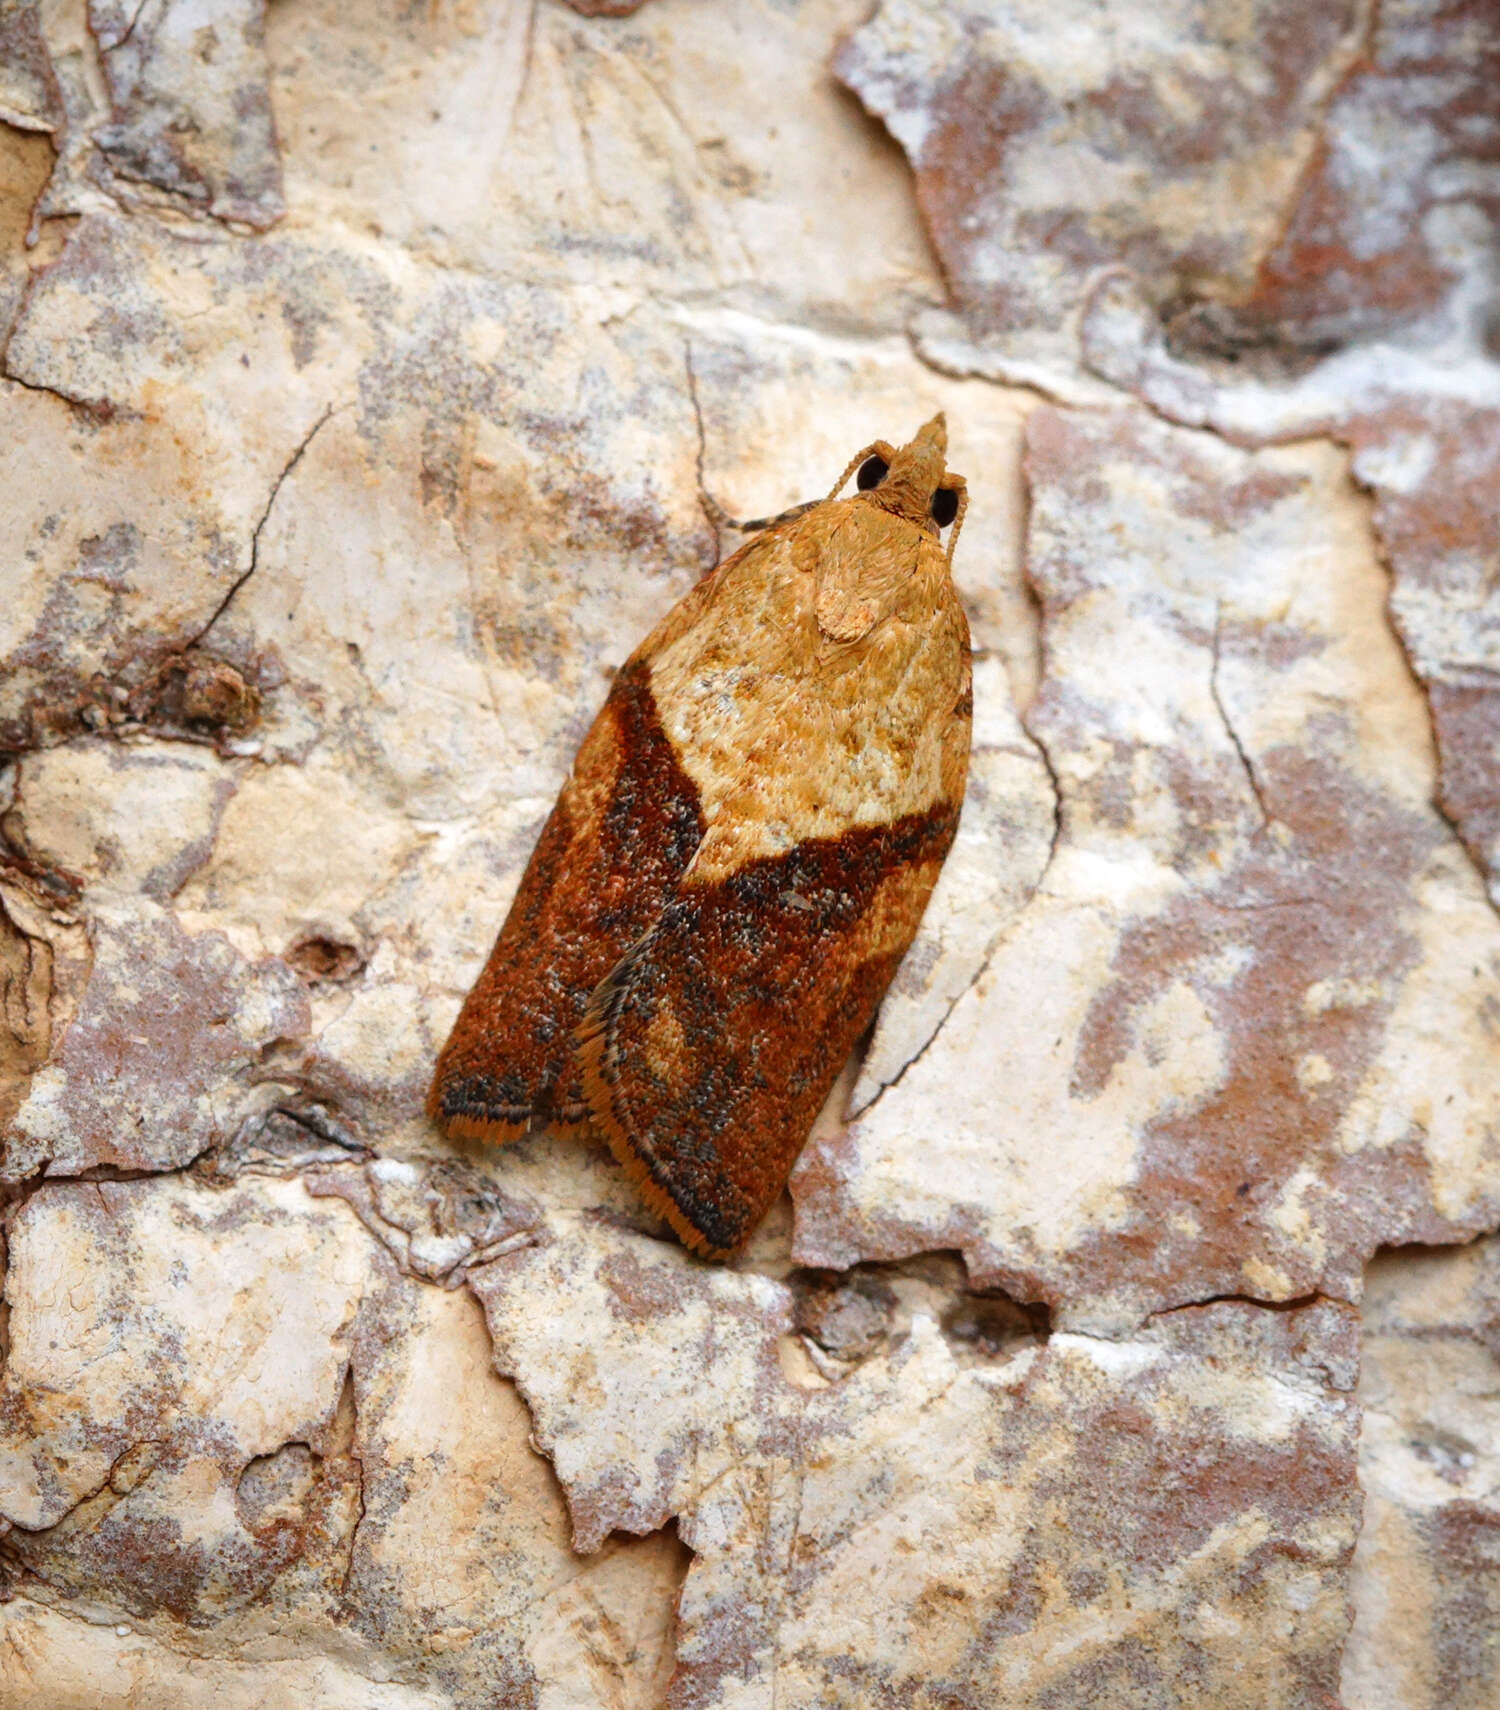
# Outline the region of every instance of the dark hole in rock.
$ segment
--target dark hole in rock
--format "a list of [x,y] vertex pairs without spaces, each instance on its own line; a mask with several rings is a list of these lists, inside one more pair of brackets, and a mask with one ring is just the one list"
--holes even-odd
[[364,966],[365,958],[357,946],[328,936],[310,935],[295,942],[285,954],[285,960],[305,979],[311,982],[342,982],[354,978]]
[[244,734],[257,723],[260,712],[260,691],[231,662],[207,653],[189,652],[169,656],[154,668],[145,679],[127,693],[124,711],[129,718],[151,727],[190,729],[203,733]]
[[1044,1305],[1037,1303],[1020,1303],[998,1294],[969,1294],[960,1297],[943,1316],[942,1329],[955,1350],[980,1359],[1006,1358],[1028,1343],[1045,1340],[1050,1333],[1050,1313]]
[[319,1473],[319,1459],[305,1443],[293,1442],[284,1445],[269,1455],[255,1457],[247,1463],[238,1480],[234,1498],[248,1530],[257,1531],[280,1520],[300,1519]]
[[1200,299],[1178,299],[1164,307],[1161,316],[1168,353],[1181,360],[1215,364],[1228,371],[1283,382],[1303,376],[1339,349],[1339,341],[1309,328],[1288,324],[1235,305]]
[[895,1293],[875,1275],[857,1271],[850,1273],[809,1270],[795,1274],[791,1280],[796,1298],[794,1318],[797,1328],[838,1359],[856,1359],[869,1355],[888,1335],[897,1303]]

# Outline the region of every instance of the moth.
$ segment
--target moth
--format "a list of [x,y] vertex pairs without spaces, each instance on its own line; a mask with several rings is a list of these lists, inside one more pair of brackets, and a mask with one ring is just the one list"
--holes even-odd
[[964,478],[947,470],[945,417],[936,415],[902,448],[878,440],[855,455],[828,497],[775,518],[701,580],[659,623],[621,668],[545,824],[499,936],[437,1062],[428,1113],[448,1136],[504,1142],[536,1127],[587,1124],[600,1134],[650,1207],[698,1254],[722,1260],[740,1248],[783,1188],[820,1107],[913,938],[955,832],[966,781],[972,712],[969,629],[951,579],[952,554],[968,501]]

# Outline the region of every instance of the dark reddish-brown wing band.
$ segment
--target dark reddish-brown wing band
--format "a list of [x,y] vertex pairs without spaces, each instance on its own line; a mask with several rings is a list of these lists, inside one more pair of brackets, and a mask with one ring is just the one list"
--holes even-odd
[[682,771],[657,716],[644,663],[630,663],[619,673],[530,859],[509,915],[440,1057],[429,1097],[429,1114],[450,1134],[503,1140],[540,1121],[577,1121],[586,1114],[574,1064],[574,1030],[595,987],[660,914],[703,836],[698,790]]
[[742,1244],[780,1192],[817,1113],[857,1037],[868,1023],[917,926],[956,826],[957,810],[946,804],[925,815],[802,844],[784,856],[757,860],[711,886],[685,881],[650,932],[598,986],[578,1033],[583,1086],[592,1115],[624,1167],[689,1247],[720,1257]]

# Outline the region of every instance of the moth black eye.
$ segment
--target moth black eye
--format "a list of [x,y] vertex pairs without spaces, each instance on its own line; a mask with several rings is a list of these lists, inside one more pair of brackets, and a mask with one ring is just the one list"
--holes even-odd
[[884,480],[890,468],[886,461],[877,455],[869,457],[860,466],[857,472],[856,481],[859,490],[867,491],[876,487]]
[[953,522],[957,514],[959,495],[955,489],[938,488],[934,491],[930,504],[930,515],[940,529],[945,528]]

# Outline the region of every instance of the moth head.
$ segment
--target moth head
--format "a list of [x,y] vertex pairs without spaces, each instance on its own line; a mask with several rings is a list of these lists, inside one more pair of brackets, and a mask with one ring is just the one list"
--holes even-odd
[[872,505],[900,517],[929,533],[940,535],[951,526],[948,544],[949,565],[967,504],[965,478],[946,469],[946,420],[941,411],[925,424],[907,445],[896,447],[878,440],[856,455],[830,496],[836,496],[853,472],[858,490]]

